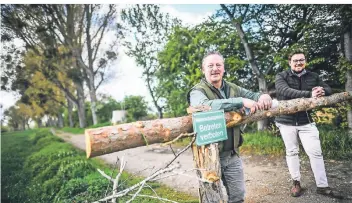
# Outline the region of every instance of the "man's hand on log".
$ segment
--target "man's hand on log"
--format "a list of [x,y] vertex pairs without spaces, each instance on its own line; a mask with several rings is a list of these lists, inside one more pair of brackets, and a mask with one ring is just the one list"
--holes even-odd
[[262,94],[259,99],[258,101],[259,109],[262,110],[267,110],[271,108],[272,106],[272,99],[269,94]]
[[[250,109],[250,114],[256,113],[254,112],[259,109],[259,104],[255,101],[250,99],[244,98],[242,98],[243,105],[244,109],[243,107],[242,111],[246,110],[244,108]],[[244,113],[243,111],[242,113]]]
[[313,87],[312,90],[312,98],[317,98],[323,96],[325,96],[325,92],[323,87],[319,86],[315,86],[317,87]]

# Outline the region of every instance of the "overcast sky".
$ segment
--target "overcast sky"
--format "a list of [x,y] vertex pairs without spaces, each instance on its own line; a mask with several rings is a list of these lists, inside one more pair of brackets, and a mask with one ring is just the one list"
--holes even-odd
[[[146,84],[141,77],[142,68],[137,66],[134,61],[134,59],[126,55],[122,49],[119,53],[119,58],[113,66],[114,69],[116,66],[114,77],[104,84],[98,89],[98,93],[102,93],[110,95],[117,100],[120,101],[127,95],[140,95],[145,97],[149,103],[149,107],[153,107],[150,96],[147,89]],[[160,5],[161,11],[166,12],[170,14],[170,16],[176,17],[180,19],[185,23],[191,25],[197,24],[205,20],[209,16],[215,12],[216,10],[220,8],[219,4],[207,4],[203,5],[197,4],[178,5],[172,4],[168,4],[164,5]],[[1,91],[0,99],[0,104],[3,106],[2,110],[8,108],[14,104],[16,100],[15,94],[10,92]]]

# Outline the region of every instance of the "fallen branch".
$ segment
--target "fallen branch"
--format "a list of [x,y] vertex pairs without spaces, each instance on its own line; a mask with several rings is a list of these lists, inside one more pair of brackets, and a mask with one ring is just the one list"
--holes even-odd
[[[86,153],[88,158],[136,147],[143,146],[145,145],[147,139],[148,144],[161,143],[167,142],[176,138],[181,134],[193,133],[192,116],[188,115],[183,117],[160,119],[149,121],[140,121],[132,123],[128,123],[114,126],[110,126],[93,129],[88,129],[85,131],[86,143]],[[303,98],[283,101],[279,101],[278,108],[271,109],[263,111],[259,111],[252,115],[248,116],[244,116],[238,112],[229,112],[225,113],[225,116],[227,127],[231,127],[256,121],[261,120],[268,117],[272,117],[284,114],[292,114],[301,111],[310,110],[317,107],[330,105],[352,99],[352,93],[344,92],[325,97],[315,98]]]
[[143,197],[157,199],[163,201],[175,203],[179,203],[178,202],[170,200],[163,198],[153,196],[145,195],[136,195],[139,197]]
[[172,140],[168,142],[161,144],[161,146],[164,146],[169,145],[175,142],[181,138],[190,137],[194,136],[195,135],[194,131],[193,133],[183,133],[179,135],[179,136]]
[[119,192],[116,194],[105,197],[95,202],[95,203],[107,201],[112,199],[115,198],[121,197],[126,195],[130,192],[136,189],[137,188],[141,187],[143,185],[148,181],[152,180],[153,179],[159,175],[172,171],[177,168],[180,168],[180,166],[181,165],[177,164],[171,167],[166,168],[157,172],[146,178],[140,182],[124,190]]
[[166,168],[172,164],[177,158],[179,156],[185,151],[191,147],[195,140],[195,137],[194,137],[189,144],[185,147],[179,152],[176,154],[174,158],[170,161],[163,167],[161,168]]
[[[124,157],[122,157],[120,163],[120,168],[119,172],[116,176],[115,179],[114,179],[101,170],[99,169],[97,169],[100,174],[107,179],[112,182],[113,182],[113,193],[111,194],[116,195],[117,193],[119,179],[125,167],[126,163],[124,160]],[[117,200],[115,197],[113,200],[112,198],[112,203],[116,203],[117,201]]]

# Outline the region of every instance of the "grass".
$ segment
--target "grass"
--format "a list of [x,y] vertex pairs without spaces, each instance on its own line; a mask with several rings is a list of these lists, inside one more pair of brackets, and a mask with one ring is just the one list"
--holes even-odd
[[348,134],[348,130],[344,129],[339,129],[332,127],[328,125],[320,125],[322,126],[318,126],[318,128],[320,132],[320,137],[324,158],[339,160],[352,160],[352,136]]
[[111,124],[110,122],[107,122],[103,123],[99,123],[95,125],[88,126],[87,128],[74,128],[68,127],[58,128],[59,130],[70,133],[75,134],[84,134],[85,130],[86,129],[93,128],[97,128],[106,126],[110,126]]
[[246,133],[243,135],[244,139],[243,145],[240,147],[241,153],[246,154],[268,155],[283,155],[285,152],[284,148],[284,144],[281,138],[282,137],[273,136],[270,132],[266,131],[259,131],[261,132],[250,133]]
[[[329,125],[320,125],[318,127],[320,134],[321,145],[323,153],[325,159],[346,160],[352,160],[352,137],[348,135],[348,131],[343,129],[338,129],[333,127]],[[260,132],[250,133],[244,133],[244,143],[240,149],[242,153],[246,154],[269,155],[285,156],[285,147],[281,137],[273,135],[270,131],[260,131]],[[304,150],[300,142],[300,151],[303,152]],[[301,155],[306,156],[305,153],[300,153]]]
[[59,130],[73,134],[84,134],[85,129],[83,128],[77,128],[66,127],[62,128],[58,128]]
[[[98,168],[115,177],[118,169],[111,169],[100,160],[95,158],[86,160],[84,152],[75,149],[69,144],[65,143],[59,138],[51,134],[48,129],[41,129],[28,131],[5,133],[1,136],[2,146],[1,150],[2,162],[1,197],[3,202],[89,202],[97,200],[105,196],[106,191],[111,191],[112,185],[95,170]],[[180,202],[198,202],[198,199],[172,189],[156,182],[148,184],[159,196],[165,198]],[[131,174],[123,173],[121,179],[120,191],[142,180],[142,177],[133,177]],[[155,203],[160,201],[149,198],[143,198],[137,197],[133,202]],[[144,189],[141,194],[154,195],[154,192],[150,189]],[[120,202],[126,202],[130,197],[120,198]]]

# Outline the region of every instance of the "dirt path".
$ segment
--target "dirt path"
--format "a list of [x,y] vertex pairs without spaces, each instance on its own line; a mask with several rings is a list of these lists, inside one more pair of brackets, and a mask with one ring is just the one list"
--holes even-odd
[[[302,185],[305,189],[304,195],[298,198],[289,197],[289,191],[291,186],[291,182],[284,157],[276,158],[265,156],[242,156],[244,166],[246,186],[246,203],[329,203],[340,202],[345,203],[349,202],[352,203],[352,162],[345,162],[329,160],[326,163],[329,185],[341,191],[348,199],[342,200],[333,199],[316,194],[314,178],[309,165],[309,161],[302,161]],[[150,145],[150,146],[135,148],[109,154],[98,157],[110,164],[115,164],[118,157],[123,157],[127,160],[126,171],[138,175],[147,176],[173,158],[174,156],[169,147],[161,147],[158,145]],[[177,190],[189,193],[197,197],[198,182],[194,179],[195,173],[190,172],[185,176],[174,176],[161,180],[161,182]],[[85,142],[84,135],[74,135],[67,133],[57,132],[55,133],[66,141],[71,143],[78,148],[85,150]],[[192,169],[194,165],[190,149],[176,159],[182,166],[180,171]]]

